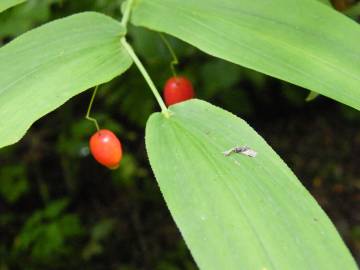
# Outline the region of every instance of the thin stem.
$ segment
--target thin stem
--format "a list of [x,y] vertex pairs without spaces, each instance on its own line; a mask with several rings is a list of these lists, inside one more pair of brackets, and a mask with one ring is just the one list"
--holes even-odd
[[90,114],[91,110],[94,100],[95,97],[98,89],[98,85],[97,85],[94,90],[89,104],[85,118],[88,120],[92,121],[95,125],[98,132],[100,130],[97,120],[94,118],[90,117]]
[[165,45],[169,51],[172,57],[172,60],[170,64],[170,67],[174,76],[177,77],[177,73],[175,67],[175,65],[178,65],[179,63],[178,59],[170,43],[162,33],[159,33],[160,36]]
[[123,16],[121,21],[121,25],[126,29],[127,28],[127,24],[130,16],[130,13],[133,2],[133,0],[127,0]]
[[148,84],[157,101],[161,108],[163,114],[167,117],[170,115],[168,110],[159,93],[155,85],[151,79],[145,68],[135,53],[131,46],[126,40],[125,37],[121,38],[121,42],[124,47],[127,51],[137,67],[142,74],[144,78]]

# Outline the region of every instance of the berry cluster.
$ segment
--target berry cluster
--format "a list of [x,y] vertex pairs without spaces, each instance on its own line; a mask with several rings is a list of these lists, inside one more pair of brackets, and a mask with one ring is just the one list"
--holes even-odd
[[[96,161],[110,169],[115,169],[119,167],[122,156],[122,148],[120,140],[117,137],[112,131],[106,129],[102,129],[96,132],[90,139],[90,151]],[[168,79],[164,87],[164,99],[167,106],[173,105],[180,102],[185,101],[194,97],[194,92],[193,87],[191,83],[186,77],[175,76]]]

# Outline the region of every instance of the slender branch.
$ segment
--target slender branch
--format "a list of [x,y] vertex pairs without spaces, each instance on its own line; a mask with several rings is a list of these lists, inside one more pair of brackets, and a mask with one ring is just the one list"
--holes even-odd
[[125,37],[121,38],[121,42],[124,47],[127,51],[137,67],[142,74],[145,80],[148,84],[157,101],[161,108],[162,112],[166,117],[170,116],[169,112],[157,89],[155,85],[151,79],[145,68],[135,53],[131,46],[126,40]]
[[127,24],[129,19],[132,6],[133,2],[133,0],[127,0],[123,16],[121,21],[121,25],[126,29],[127,28]]
[[165,45],[169,51],[172,57],[172,60],[170,64],[171,69],[174,76],[177,77],[176,68],[175,70],[175,65],[178,65],[179,63],[178,59],[170,43],[162,33],[159,33],[160,36]]
[[100,130],[97,120],[94,118],[90,117],[90,114],[91,110],[94,100],[95,97],[98,89],[98,86],[96,86],[94,90],[89,104],[85,118],[88,120],[92,121],[95,125],[98,132]]

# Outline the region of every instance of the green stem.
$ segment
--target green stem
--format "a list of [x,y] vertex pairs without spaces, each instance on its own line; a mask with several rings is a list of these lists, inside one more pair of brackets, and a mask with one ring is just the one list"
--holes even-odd
[[97,120],[94,118],[90,117],[90,114],[91,110],[94,100],[95,97],[98,89],[98,86],[96,86],[94,90],[89,104],[85,118],[88,120],[92,121],[95,125],[98,132],[100,130]]
[[130,13],[133,2],[133,0],[127,0],[126,5],[123,16],[121,21],[121,25],[126,29],[127,28],[127,24],[130,16]]
[[145,80],[149,86],[157,101],[161,108],[162,112],[166,117],[170,116],[169,112],[158,91],[155,85],[151,79],[145,68],[135,53],[131,46],[126,40],[125,37],[121,38],[121,42],[124,47],[129,54],[132,59],[139,70],[142,74]]
[[176,68],[175,70],[175,65],[178,65],[179,63],[178,59],[171,45],[164,35],[161,33],[159,33],[160,36],[165,45],[169,51],[172,57],[172,60],[170,64],[170,67],[174,76],[177,77]]

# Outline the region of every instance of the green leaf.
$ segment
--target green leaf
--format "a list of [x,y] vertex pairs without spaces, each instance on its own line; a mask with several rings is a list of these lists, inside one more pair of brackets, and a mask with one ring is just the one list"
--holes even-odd
[[[173,114],[169,119],[159,112],[151,115],[146,128],[146,146],[151,165],[168,206],[200,269],[227,269],[257,269],[261,270],[284,269],[300,270],[307,269],[357,269],[355,263],[331,222],[319,206],[275,152],[247,123],[226,111],[199,100],[192,100],[170,107]],[[240,154],[232,154],[226,157],[223,152],[237,146],[247,146],[256,151],[258,155],[253,158]]]
[[108,81],[125,71],[132,63],[127,53],[120,45],[120,39],[124,34],[124,30],[118,22],[104,15],[92,12],[86,12],[64,18],[52,22],[28,32],[6,45],[0,49],[0,147],[14,143],[20,139],[33,122],[61,105],[73,96],[91,87]]
[[0,12],[2,12],[7,9],[24,2],[27,0],[1,0],[0,5]]
[[171,34],[189,43],[210,54],[281,79],[315,91],[356,108],[360,110],[360,27],[353,21],[318,1],[310,0],[281,0],[263,1],[245,0],[241,1],[225,0],[138,0],[135,5],[132,16],[132,22],[137,25],[146,27]]

